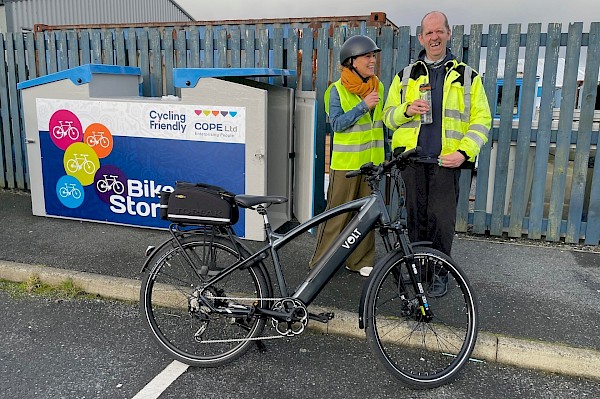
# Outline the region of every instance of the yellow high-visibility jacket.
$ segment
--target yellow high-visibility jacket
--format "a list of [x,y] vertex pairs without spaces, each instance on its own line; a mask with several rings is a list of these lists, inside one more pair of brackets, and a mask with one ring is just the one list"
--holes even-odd
[[[489,105],[481,78],[477,72],[467,65],[456,60],[451,60],[445,63],[446,72],[443,89],[442,114],[442,146],[441,155],[446,155],[459,150],[464,151],[468,157],[468,161],[474,162],[482,146],[487,142],[492,121]],[[426,65],[423,61],[419,60],[405,68],[395,76],[390,87],[383,111],[385,125],[393,131],[392,144],[392,150],[398,147],[403,147],[407,150],[416,147],[421,124],[419,114],[408,118],[405,113],[408,107],[412,102],[420,97],[419,88],[422,83],[429,83],[428,71]]]
[[[332,152],[330,168],[334,170],[357,170],[364,164],[370,162],[378,164],[385,160],[384,145],[384,137],[382,115],[382,101],[380,101],[373,110],[373,118],[370,111],[366,113],[353,125],[341,132],[334,132],[332,147]],[[342,109],[347,112],[363,101],[361,97],[348,91],[339,80],[330,85],[324,95],[325,112],[329,115],[329,100],[331,88],[335,86],[339,95]],[[384,95],[384,86],[380,81],[378,90],[381,99]]]

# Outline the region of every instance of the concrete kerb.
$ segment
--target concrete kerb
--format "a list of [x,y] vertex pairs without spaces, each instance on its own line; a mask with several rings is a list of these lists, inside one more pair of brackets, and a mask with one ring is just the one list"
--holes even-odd
[[4,261],[0,260],[0,279],[16,282],[25,282],[32,276],[37,276],[41,282],[51,285],[57,285],[69,279],[73,281],[75,285],[87,293],[100,295],[104,297],[127,301],[139,301],[139,296],[140,282],[135,280],[70,270],[53,268],[40,265],[33,265]]
[[[600,379],[600,351],[557,344],[504,336],[480,331],[475,349],[472,355],[472,359],[501,363],[514,366],[579,377]],[[0,279],[16,282],[23,282],[36,275],[42,283],[57,285],[69,279],[78,287],[86,292],[108,298],[135,302],[139,300],[140,281],[129,279],[48,267],[40,265],[32,265],[0,260]],[[364,339],[366,333],[358,327],[358,317],[356,313],[312,305],[309,310],[316,313],[327,312],[335,312],[335,318],[326,324],[316,322],[309,323],[309,327],[318,332],[343,335]]]

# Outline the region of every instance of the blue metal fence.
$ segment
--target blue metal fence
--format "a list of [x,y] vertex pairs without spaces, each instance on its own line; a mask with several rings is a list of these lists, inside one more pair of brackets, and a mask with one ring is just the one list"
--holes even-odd
[[[502,33],[503,25],[489,25],[485,34],[483,25],[471,25],[468,34],[462,26],[454,26],[451,46],[454,54],[476,68],[485,60],[484,85],[492,109],[496,108],[499,79],[502,86],[502,98],[517,98],[520,118],[514,119],[514,102],[504,100],[498,108],[500,117],[495,121],[490,142],[480,153],[476,174],[463,173],[456,231],[558,241],[598,245],[600,241],[600,168],[595,161],[598,140],[600,111],[596,110],[600,61],[600,23],[592,23],[586,33],[582,23],[569,24],[567,32],[563,33],[561,24],[549,24],[544,33],[540,23],[530,23],[524,32],[521,24],[510,24],[506,33]],[[396,72],[408,64],[422,48],[409,26],[370,26],[365,22],[354,24],[288,24],[266,23],[208,25],[61,27],[0,36],[0,188],[29,190],[20,97],[15,85],[19,82],[87,63],[96,63],[137,66],[142,70],[144,96],[178,95],[172,77],[172,68],[191,67],[263,67],[297,69],[297,78],[278,78],[272,82],[301,90],[315,90],[320,100],[328,84],[339,77],[337,61],[344,38],[357,33],[365,34],[376,40],[381,49],[378,74],[387,89]],[[317,118],[317,198],[322,198],[325,166],[325,139],[329,129],[323,107],[319,107]],[[543,58],[543,78],[537,67]],[[565,58],[564,71],[559,66],[559,58]],[[583,67],[586,71],[583,80],[577,76]],[[557,88],[557,76],[562,76],[562,86]],[[500,62],[504,65],[502,76],[498,76]],[[559,108],[555,103],[558,92],[560,100]],[[520,70],[518,59],[525,59]]]

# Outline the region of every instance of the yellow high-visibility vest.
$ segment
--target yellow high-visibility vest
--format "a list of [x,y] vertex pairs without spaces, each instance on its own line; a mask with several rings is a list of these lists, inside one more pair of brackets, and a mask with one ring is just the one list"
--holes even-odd
[[[383,101],[380,101],[373,110],[373,118],[370,111],[366,113],[353,125],[341,132],[334,132],[333,137],[331,163],[330,168],[334,170],[357,170],[364,164],[370,162],[377,164],[382,163],[385,157],[384,146],[384,137],[382,115]],[[329,101],[331,88],[335,86],[339,95],[341,106],[344,112],[348,112],[362,101],[361,97],[348,91],[339,80],[330,85],[324,95],[325,112],[329,115]],[[378,93],[382,100],[384,95],[384,85],[379,81]]]
[[[442,112],[442,146],[441,155],[446,155],[458,150],[464,151],[468,156],[468,160],[473,162],[478,154],[482,146],[487,142],[492,121],[489,105],[480,76],[467,65],[454,60],[446,62],[447,71],[444,82]],[[420,96],[419,88],[422,83],[429,83],[427,68],[424,62],[419,60],[407,67],[393,79],[384,108],[384,121],[387,127],[394,131],[392,139],[392,150],[399,147],[410,149],[416,147],[421,124],[419,115],[408,117],[404,114],[409,104]]]

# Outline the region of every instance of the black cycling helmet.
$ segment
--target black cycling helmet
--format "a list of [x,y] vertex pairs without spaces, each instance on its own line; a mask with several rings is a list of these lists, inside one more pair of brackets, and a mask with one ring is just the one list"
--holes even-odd
[[381,51],[381,50],[372,39],[366,36],[360,35],[356,35],[347,39],[343,44],[340,51],[340,62],[343,66],[349,58],[360,56],[372,52],[377,52]]

